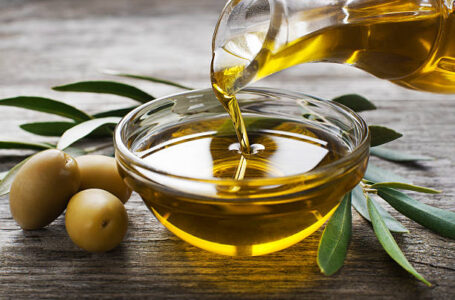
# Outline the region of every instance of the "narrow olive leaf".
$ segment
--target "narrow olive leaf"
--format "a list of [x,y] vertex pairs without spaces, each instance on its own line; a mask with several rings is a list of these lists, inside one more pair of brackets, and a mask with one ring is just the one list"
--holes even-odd
[[378,188],[378,195],[388,202],[393,207],[398,211],[409,218],[443,236],[455,239],[455,213],[451,211],[441,209],[424,204],[399,191],[388,188]]
[[367,169],[367,170],[364,176],[365,179],[374,183],[383,182],[399,182],[412,184],[409,180],[402,177],[390,171],[376,166],[370,163],[369,162]]
[[136,108],[138,106],[131,106],[133,107],[129,107],[120,109],[106,111],[98,113],[93,115],[95,118],[114,117],[122,117],[124,116],[132,110]]
[[408,261],[400,249],[389,230],[387,228],[381,216],[378,211],[374,202],[368,197],[367,202],[369,212],[373,226],[374,231],[379,241],[385,250],[391,258],[407,271],[419,280],[425,283],[426,285],[431,286],[431,283],[427,281],[424,277],[417,272]]
[[389,149],[381,147],[374,147],[370,149],[370,154],[377,157],[387,160],[397,162],[405,162],[424,161],[433,160],[434,158],[428,156],[416,155],[411,154],[403,152],[396,150]]
[[[60,137],[64,132],[73,127],[79,123],[65,122],[38,122],[36,123],[28,123],[20,125],[21,128],[26,131],[37,135],[46,136],[56,136]],[[96,130],[89,135],[92,137],[105,137],[112,136],[112,132],[105,128],[101,128]]]
[[379,182],[381,183],[376,183],[371,186],[371,188],[375,188],[375,189],[383,187],[390,188],[414,191],[422,193],[435,194],[441,193],[441,191],[436,190],[429,188],[404,183],[400,182]]
[[345,259],[351,237],[352,226],[351,203],[351,194],[347,193],[344,197],[340,204],[328,222],[325,228],[319,243],[317,259],[317,262],[320,269],[325,275],[332,275],[342,267]]
[[[362,189],[359,185],[352,191],[352,204],[359,214],[367,220],[371,222],[371,219],[369,215],[367,204],[367,200],[365,195]],[[401,233],[407,233],[409,232],[406,227],[405,227],[397,220],[392,216],[379,204],[375,203],[379,213],[382,217],[388,229],[394,232]],[[371,201],[375,201],[372,198]]]
[[5,178],[8,173],[8,171],[3,171],[5,172],[0,172],[0,181],[1,181]]
[[188,90],[193,90],[193,88],[185,86],[175,82],[155,77],[142,75],[124,73],[113,70],[104,70],[103,73],[110,75],[118,76],[123,77],[136,79],[154,82],[157,83],[163,84],[180,88]]
[[153,96],[133,86],[122,83],[110,81],[83,81],[66,85],[54,87],[52,89],[57,91],[74,92],[83,92],[94,93],[111,94],[126,97],[137,101],[143,103],[145,103],[156,98]]
[[371,125],[369,127],[371,138],[370,144],[372,148],[373,147],[388,143],[401,137],[402,137],[402,134],[397,132],[392,129],[383,126]]
[[32,156],[29,156],[29,157],[25,159],[16,165],[11,169],[8,171],[6,175],[0,183],[0,196],[2,196],[9,193],[12,184],[17,174],[20,169]]
[[46,136],[60,136],[67,130],[72,127],[78,123],[70,122],[37,122],[35,123],[30,123],[20,124],[20,128],[26,131],[37,135]]
[[7,106],[11,106],[23,108],[57,115],[71,119],[77,121],[84,121],[92,118],[84,112],[72,106],[59,101],[46,98],[38,97],[19,96],[19,97],[12,98],[0,99],[0,105]]
[[95,130],[105,125],[117,124],[121,118],[117,117],[109,117],[105,118],[102,118],[90,120],[79,124],[71,128],[64,133],[61,137],[57,145],[57,149],[64,149],[68,147],[77,141],[85,137]]
[[53,148],[55,147],[45,143],[33,143],[29,142],[13,141],[0,141],[0,149],[22,149],[39,150],[43,150]]
[[362,96],[361,96],[357,94],[346,94],[332,99],[332,101],[342,104],[356,112],[359,112],[371,110],[375,110],[377,107],[371,102]]

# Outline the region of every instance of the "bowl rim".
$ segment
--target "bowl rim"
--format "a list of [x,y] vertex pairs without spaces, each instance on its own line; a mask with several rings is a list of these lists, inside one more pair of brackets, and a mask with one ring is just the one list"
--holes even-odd
[[[198,89],[170,94],[163,97],[157,98],[141,105],[132,110],[120,120],[115,129],[114,134],[115,159],[119,164],[119,155],[124,160],[125,158],[135,165],[157,174],[184,180],[202,183],[223,184],[237,184],[242,183],[251,184],[255,182],[259,182],[263,185],[274,184],[278,184],[282,182],[288,182],[294,179],[302,178],[302,176],[311,177],[327,176],[339,167],[349,162],[354,162],[348,166],[355,166],[358,159],[354,158],[362,155],[362,153],[369,151],[370,141],[370,132],[367,123],[359,115],[349,108],[339,103],[309,95],[301,92],[294,91],[275,88],[256,87],[242,89],[239,93],[245,92],[254,93],[270,93],[293,97],[297,96],[323,102],[329,105],[334,109],[343,112],[356,121],[355,123],[360,127],[362,136],[360,143],[350,152],[341,158],[335,161],[310,171],[286,176],[263,178],[250,178],[239,180],[231,178],[199,178],[191,177],[169,173],[162,170],[156,169],[146,163],[140,158],[130,151],[122,139],[122,133],[128,122],[139,112],[158,101],[184,95],[205,92],[211,92],[212,88]],[[145,175],[145,179],[148,179]]]

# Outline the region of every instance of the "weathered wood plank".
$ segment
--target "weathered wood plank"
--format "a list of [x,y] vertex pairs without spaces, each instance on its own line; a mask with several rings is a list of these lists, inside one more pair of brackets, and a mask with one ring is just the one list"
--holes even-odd
[[[321,275],[316,264],[316,252],[320,231],[297,245],[283,251],[262,257],[232,258],[211,254],[188,245],[168,233],[152,216],[135,194],[127,205],[130,221],[128,234],[121,247],[109,253],[93,254],[82,252],[73,245],[66,234],[62,216],[47,229],[31,232],[21,231],[10,216],[7,197],[0,198],[0,298],[129,298],[133,297],[226,299],[247,298],[393,298],[424,298],[447,299],[455,297],[455,242],[438,236],[391,210],[391,212],[411,230],[411,234],[397,235],[397,240],[415,268],[435,285],[431,288],[425,287],[391,261],[377,242],[370,225],[355,214],[353,238],[345,265],[339,273],[331,277]],[[46,96],[64,100],[90,112],[96,112],[98,108],[118,108],[130,105],[131,101],[112,96],[56,93],[48,87],[79,80],[113,79],[99,73],[100,69],[110,68],[156,75],[197,87],[208,87],[211,33],[224,0],[170,0],[166,1],[128,0],[107,1],[97,0],[50,0],[36,1],[0,1],[0,98],[24,94]],[[301,91],[328,98],[344,93],[361,93],[374,101],[381,109],[364,114],[370,123],[384,124],[405,133],[405,137],[391,146],[410,152],[434,156],[439,159],[413,167],[380,162],[381,166],[393,168],[397,173],[410,178],[416,183],[444,190],[444,194],[434,196],[416,195],[417,199],[439,207],[454,210],[455,136],[455,95],[436,95],[409,91],[345,66],[315,64],[297,67],[266,79],[259,84]],[[11,108],[0,109],[0,138],[42,140],[16,128],[20,123],[49,119],[47,115]],[[0,171],[8,169],[23,157],[24,152],[0,151]],[[175,92],[173,88],[131,80],[122,80],[136,85],[157,96]]]

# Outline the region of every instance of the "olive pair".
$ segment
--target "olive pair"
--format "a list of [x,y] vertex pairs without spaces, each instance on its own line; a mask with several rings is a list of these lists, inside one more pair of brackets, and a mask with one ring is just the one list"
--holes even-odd
[[[39,229],[51,223],[68,207],[66,215],[66,226],[71,239],[79,246],[89,251],[107,251],[114,247],[121,242],[126,231],[128,218],[123,205],[131,195],[131,191],[124,183],[117,171],[116,164],[114,158],[98,155],[88,155],[75,158],[59,150],[51,149],[39,153],[33,156],[21,167],[12,184],[10,194],[10,208],[13,217],[22,228],[28,230]],[[98,247],[92,243],[84,244],[83,241],[91,238],[98,243]],[[110,246],[114,240],[119,240],[112,247]],[[77,237],[82,234],[82,238]]]

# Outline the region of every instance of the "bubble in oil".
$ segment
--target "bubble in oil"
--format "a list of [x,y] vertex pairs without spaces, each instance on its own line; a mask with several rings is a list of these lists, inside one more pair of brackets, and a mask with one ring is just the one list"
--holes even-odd
[[[250,146],[250,153],[243,155],[253,155],[257,154],[261,151],[263,151],[265,150],[265,146],[261,144],[253,144],[251,145]],[[229,145],[228,150],[237,152],[239,154],[243,154],[241,150],[241,146],[240,143],[233,143]]]

